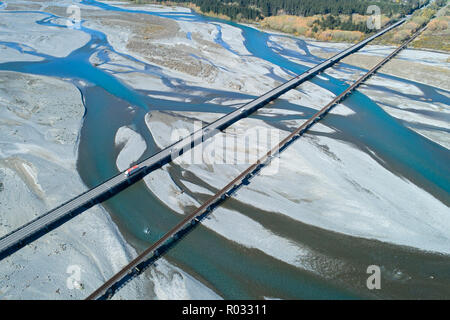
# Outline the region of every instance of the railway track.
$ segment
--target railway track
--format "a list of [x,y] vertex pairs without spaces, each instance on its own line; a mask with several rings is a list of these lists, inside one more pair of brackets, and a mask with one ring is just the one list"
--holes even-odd
[[316,123],[322,119],[331,109],[343,100],[362,83],[375,73],[381,67],[395,56],[420,34],[427,28],[425,27],[418,31],[406,41],[362,76],[349,87],[337,96],[305,122],[286,137],[224,187],[212,196],[193,212],[187,216],[170,230],[156,242],[145,250],[106,282],[86,298],[87,300],[100,299],[108,299],[124,285],[133,278],[142,273],[150,264],[158,259],[164,251],[168,250],[172,244],[166,244],[171,240],[181,239],[184,234],[190,230],[197,224],[216,207],[228,198],[246,181],[251,179],[264,166],[270,163],[271,159],[277,155]]

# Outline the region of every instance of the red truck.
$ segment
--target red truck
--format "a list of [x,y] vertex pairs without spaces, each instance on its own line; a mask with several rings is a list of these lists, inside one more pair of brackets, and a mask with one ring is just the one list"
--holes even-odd
[[138,171],[140,170],[138,169],[140,169],[138,165],[136,165],[130,168],[125,171],[125,176],[128,177],[132,175]]

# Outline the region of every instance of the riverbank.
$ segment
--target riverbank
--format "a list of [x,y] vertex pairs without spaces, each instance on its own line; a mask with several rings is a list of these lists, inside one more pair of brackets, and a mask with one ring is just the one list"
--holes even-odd
[[[264,17],[261,19],[252,20],[240,18],[234,22],[249,24],[269,32],[281,32],[299,37],[304,37],[305,40],[315,40],[331,42],[341,42],[354,43],[362,40],[367,35],[359,29],[366,29],[366,23],[370,16],[355,14],[349,15],[341,14],[337,16],[331,16],[328,14],[317,14],[313,16],[298,16],[292,15],[280,14]],[[428,25],[429,29],[410,45],[416,48],[421,49],[437,50],[448,52],[450,48],[447,40],[450,32],[448,24],[450,17],[450,12],[449,5],[442,7],[431,4],[415,11],[406,23],[395,30],[375,41],[375,43],[385,45],[398,45],[409,37],[423,25]],[[226,20],[233,20],[224,14],[217,14],[213,12],[205,12],[199,7],[192,3],[188,3],[165,1],[146,1],[147,4],[172,6],[173,7],[185,7],[205,16],[215,18]],[[382,14],[379,22],[384,26],[399,18],[399,14],[388,16]],[[341,29],[337,26],[333,27],[326,25],[335,23],[339,21],[338,25],[345,25],[352,24],[354,28],[346,29]],[[129,0],[133,4],[140,1]],[[436,12],[436,17],[431,17]]]
[[[1,72],[0,93],[2,143],[0,163],[0,179],[2,183],[0,198],[2,213],[0,220],[0,231],[3,235],[57,206],[71,197],[83,192],[86,188],[82,183],[76,171],[77,139],[82,120],[84,109],[79,91],[71,84],[53,78],[9,72]],[[100,207],[95,207],[73,221],[64,225],[3,260],[1,264],[0,295],[1,299],[81,299],[105,280],[104,275],[114,273],[137,253],[125,241],[105,210]],[[117,299],[142,297],[144,285],[135,283],[118,295]],[[66,281],[72,276],[75,281],[70,287]],[[45,89],[52,87],[51,92]]]
[[[449,20],[450,22],[450,8],[448,4],[444,7],[432,6],[427,6],[416,11],[405,23],[394,30],[373,41],[374,44],[389,46],[394,45],[398,46],[422,27],[427,25],[427,30],[410,44],[410,48],[434,50],[448,53],[450,49],[448,40],[450,33]],[[335,29],[318,30],[316,21],[324,20],[328,15],[321,15],[310,17],[301,17],[284,15],[267,17],[256,25],[268,31],[279,31],[298,36],[304,37],[305,40],[315,40],[331,42],[335,42],[354,43],[368,36],[360,31],[350,31]],[[350,20],[350,16],[343,16],[339,17],[342,21],[351,20],[358,23],[365,24],[369,17],[354,14]],[[396,16],[389,18],[382,14],[380,22],[382,26],[392,23],[393,19],[397,19],[400,17]]]

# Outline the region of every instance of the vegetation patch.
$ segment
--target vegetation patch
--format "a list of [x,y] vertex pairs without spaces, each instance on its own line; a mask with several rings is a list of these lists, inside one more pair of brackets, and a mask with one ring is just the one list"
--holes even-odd
[[[431,20],[428,24],[427,28],[412,44],[413,47],[418,48],[426,48],[436,50],[450,51],[450,8],[448,4],[443,8],[436,13],[436,17]],[[450,62],[450,58],[449,58],[447,62]]]
[[[412,17],[403,25],[375,40],[374,44],[395,45],[402,43],[422,27],[428,24],[428,29],[417,39],[412,43],[413,47],[450,51],[450,37],[448,24],[450,19],[448,7],[448,0],[436,0],[430,4],[430,0],[404,0],[400,1],[384,0],[373,1],[369,0],[240,0],[173,0],[169,1],[159,0],[133,0],[137,3],[148,3],[170,5],[179,5],[188,7],[199,13],[218,18],[243,22],[258,23],[260,27],[324,41],[343,42],[358,42],[374,31],[367,26],[367,9],[369,5],[377,5],[381,11],[381,27],[397,20],[404,15],[412,13]],[[440,15],[436,14],[441,8],[445,9]]]

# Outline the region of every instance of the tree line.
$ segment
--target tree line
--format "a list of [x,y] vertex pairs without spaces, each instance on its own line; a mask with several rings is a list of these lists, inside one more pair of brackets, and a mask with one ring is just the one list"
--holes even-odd
[[[429,0],[403,0],[399,1],[387,0],[232,0],[228,1],[214,0],[171,0],[171,2],[180,3],[192,3],[199,7],[201,11],[207,13],[211,12],[218,15],[224,15],[234,20],[239,19],[255,20],[274,15],[284,14],[300,16],[310,16],[318,14],[329,14],[333,15],[358,13],[364,15],[369,5],[376,5],[381,9],[381,13],[389,17],[395,14],[405,15],[410,13]],[[165,2],[165,0],[154,0],[152,1],[136,1],[139,2]]]

